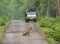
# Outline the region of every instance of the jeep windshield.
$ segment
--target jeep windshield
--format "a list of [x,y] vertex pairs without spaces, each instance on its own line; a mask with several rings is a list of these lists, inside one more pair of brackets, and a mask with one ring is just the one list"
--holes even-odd
[[27,15],[36,15],[36,12],[27,12]]

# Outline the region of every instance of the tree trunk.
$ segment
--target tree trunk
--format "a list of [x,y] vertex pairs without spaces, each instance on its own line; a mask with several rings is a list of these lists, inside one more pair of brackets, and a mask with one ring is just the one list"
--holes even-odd
[[57,9],[57,15],[55,16],[60,17],[60,1],[58,0],[56,1]]
[[50,0],[47,0],[48,5],[47,12],[47,17],[51,16],[50,15]]

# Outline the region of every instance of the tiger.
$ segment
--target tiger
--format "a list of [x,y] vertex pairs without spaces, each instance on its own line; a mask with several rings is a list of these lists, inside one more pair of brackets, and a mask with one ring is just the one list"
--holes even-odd
[[27,27],[26,27],[23,33],[23,36],[27,36],[25,35],[29,36],[29,34],[32,29],[32,28],[33,27],[29,26]]

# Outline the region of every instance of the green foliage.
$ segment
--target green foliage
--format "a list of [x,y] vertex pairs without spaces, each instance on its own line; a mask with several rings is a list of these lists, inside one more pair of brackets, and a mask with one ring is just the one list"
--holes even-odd
[[40,23],[40,27],[44,27],[51,28],[51,27],[55,22],[54,18],[41,18],[39,19]]
[[45,33],[47,37],[48,38],[52,38],[56,41],[60,41],[60,18],[39,18],[38,23],[37,21],[36,25],[42,28]]
[[1,43],[3,33],[4,29],[4,26],[0,26],[0,41]]
[[0,26],[4,26],[7,22],[7,21],[11,20],[7,17],[2,17],[4,16],[0,17]]
[[[29,10],[29,8],[35,8],[36,11],[37,11],[37,13],[39,15],[40,18],[41,16],[47,16],[48,15],[49,17],[56,17],[56,0],[28,0],[28,3],[26,5]],[[48,8],[50,10],[50,15],[46,13],[48,13]],[[49,5],[48,5],[48,2],[49,2]],[[50,6],[48,7],[48,6]]]
[[7,16],[9,16],[12,20],[12,15],[13,17],[13,19],[19,19],[23,18],[26,5],[27,0],[0,0],[0,16],[4,16],[2,15]]
[[54,30],[53,34],[52,32],[53,38],[55,38],[55,40],[60,41],[60,23],[55,23],[57,24],[53,25],[52,30]]
[[48,40],[50,43],[51,44],[59,44],[53,39],[55,38],[48,38]]
[[2,40],[2,37],[5,25],[10,21],[10,18],[5,16],[0,16],[0,40]]

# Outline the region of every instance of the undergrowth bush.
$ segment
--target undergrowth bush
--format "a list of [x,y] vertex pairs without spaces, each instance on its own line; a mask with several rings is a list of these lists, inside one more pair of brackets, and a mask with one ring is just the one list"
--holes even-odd
[[53,25],[52,30],[54,30],[54,33],[52,33],[54,39],[55,37],[55,40],[60,41],[60,24],[59,23],[55,23],[57,24]]
[[43,30],[45,33],[48,39],[49,38],[53,38],[55,40],[60,42],[60,18],[40,18],[36,24],[37,25],[40,27],[45,28]]
[[9,17],[4,16],[0,16],[0,42],[1,42],[3,34],[4,28],[6,23],[8,23],[9,19],[10,21]]
[[56,23],[55,22],[54,18],[42,18],[38,21],[40,22],[40,27],[44,27],[51,28],[52,25]]
[[10,20],[9,17],[0,17],[0,26],[3,26]]

